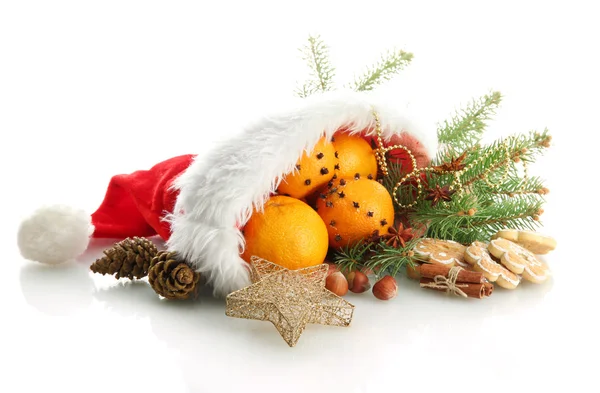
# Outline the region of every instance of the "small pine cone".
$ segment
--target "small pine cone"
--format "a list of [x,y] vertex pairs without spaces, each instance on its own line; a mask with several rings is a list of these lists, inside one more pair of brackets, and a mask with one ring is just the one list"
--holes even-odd
[[178,260],[176,252],[161,251],[153,259],[148,274],[149,283],[156,293],[168,299],[187,299],[196,294],[199,286],[200,274],[196,272],[185,262]]
[[97,260],[91,265],[90,269],[95,273],[114,275],[118,279],[125,277],[132,279],[136,278],[139,279],[146,276],[152,259],[157,255],[158,251],[156,247],[152,242],[144,238],[135,237],[128,238],[116,244],[111,248],[104,251],[105,256]]

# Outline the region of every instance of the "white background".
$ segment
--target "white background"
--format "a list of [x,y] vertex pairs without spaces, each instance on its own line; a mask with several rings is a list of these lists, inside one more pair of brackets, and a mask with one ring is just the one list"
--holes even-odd
[[[598,368],[598,259],[595,247],[598,198],[596,194],[599,92],[598,21],[592,2],[489,2],[363,1],[359,2],[289,1],[48,1],[0,0],[0,136],[2,231],[0,318],[0,384],[5,392],[59,391],[64,392],[185,392],[274,391],[291,392],[476,391],[523,391],[557,388],[594,390]],[[98,244],[76,262],[53,270],[21,259],[14,239],[19,220],[43,203],[63,202],[92,211],[101,203],[110,176],[145,168],[180,153],[201,153],[290,96],[305,71],[296,51],[310,33],[319,33],[329,43],[341,85],[393,45],[415,53],[414,63],[386,87],[427,108],[431,122],[444,120],[455,107],[496,88],[506,97],[490,132],[492,137],[548,127],[554,136],[552,148],[535,169],[551,188],[542,231],[557,237],[560,247],[546,258],[555,273],[552,282],[543,286],[526,285],[514,291],[497,290],[492,297],[479,301],[465,301],[418,289],[413,281],[401,280],[398,297],[391,302],[379,302],[369,294],[346,297],[357,306],[352,326],[348,329],[310,325],[295,348],[289,348],[269,323],[226,318],[223,301],[205,297],[196,303],[160,302],[144,281],[116,284],[114,278],[91,276],[87,267],[111,242]]]

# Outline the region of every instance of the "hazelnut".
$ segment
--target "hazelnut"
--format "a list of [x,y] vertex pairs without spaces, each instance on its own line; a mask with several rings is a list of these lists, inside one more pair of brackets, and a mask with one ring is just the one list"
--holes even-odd
[[337,271],[329,275],[326,279],[326,283],[325,287],[330,291],[339,296],[344,296],[348,291],[348,282],[345,276],[341,272]]
[[338,267],[339,266],[334,263],[330,262],[325,262],[328,266],[328,268],[327,277],[334,273],[339,271]]
[[354,271],[349,273],[347,277],[348,285],[349,290],[355,293],[362,293],[370,289],[370,285],[369,280],[366,274],[360,271]]
[[375,297],[381,300],[389,300],[393,298],[397,295],[397,284],[395,279],[391,275],[387,275],[373,285],[373,293]]

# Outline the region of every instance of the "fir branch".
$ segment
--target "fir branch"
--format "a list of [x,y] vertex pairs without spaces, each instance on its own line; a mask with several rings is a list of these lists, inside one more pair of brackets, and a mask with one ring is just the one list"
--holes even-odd
[[301,48],[303,59],[307,62],[310,72],[311,79],[305,82],[304,85],[296,90],[296,94],[303,98],[313,94],[319,91],[330,91],[333,87],[333,79],[335,71],[329,60],[329,49],[320,36],[309,36],[307,45]]
[[418,240],[419,239],[412,239],[406,243],[405,247],[396,248],[388,245],[383,242],[379,243],[370,259],[368,259],[364,265],[364,267],[374,272],[380,277],[387,274],[394,276],[404,267],[408,265],[414,267],[413,258],[414,254],[413,250]]
[[525,178],[520,177],[517,173],[512,173],[506,180],[495,187],[490,187],[486,182],[478,182],[473,186],[477,194],[482,194],[487,193],[496,196],[505,196],[512,197],[516,195],[533,194],[544,195],[549,192],[541,178],[536,176]]
[[464,151],[476,145],[481,139],[486,126],[486,122],[492,118],[496,111],[502,99],[500,92],[493,92],[471,102],[466,108],[458,111],[449,121],[445,121],[443,125],[438,128],[438,139],[440,144],[445,146],[440,151],[437,158],[437,162],[441,163],[446,161],[454,155],[458,155]]
[[413,265],[414,247],[419,239],[413,239],[406,242],[406,247],[400,247],[396,248],[387,244],[382,241],[376,244],[371,242],[360,242],[352,246],[347,246],[335,251],[333,258],[334,262],[343,273],[348,273],[354,270],[361,270],[365,269],[374,272],[379,276],[387,274],[394,276],[406,265],[414,266]]
[[361,268],[365,263],[367,259],[366,254],[372,248],[373,244],[369,242],[358,242],[357,244],[350,246],[345,246],[340,249],[335,251],[333,258],[334,263],[338,264],[338,269],[343,272],[349,272]]
[[364,91],[371,90],[376,86],[384,82],[389,80],[409,64],[413,57],[413,54],[400,50],[391,50],[382,55],[380,60],[375,64],[367,69],[360,77],[356,78],[349,87],[357,91]]
[[465,161],[467,167],[461,177],[461,181],[464,187],[468,187],[475,182],[482,180],[486,177],[491,177],[495,176],[496,172],[501,172],[506,170],[506,165],[512,165],[512,162],[523,160],[527,163],[533,162],[536,156],[542,153],[549,144],[551,138],[546,130],[542,133],[532,132],[528,135],[520,135],[503,140],[499,140],[486,147],[480,149],[468,155]]
[[[410,216],[411,223],[424,223],[428,225],[427,236],[441,239],[454,240],[464,244],[468,244],[476,240],[483,241],[489,241],[490,237],[500,229],[509,228],[534,230],[539,224],[539,215],[543,212],[541,208],[544,202],[542,198],[537,195],[518,195],[512,198],[502,197],[498,199],[486,198],[486,194],[476,195],[463,193],[451,202],[432,207],[426,203],[420,202],[418,207]],[[464,213],[470,209],[474,212],[471,216]]]
[[317,86],[311,81],[306,81],[303,85],[296,88],[295,93],[295,94],[301,98],[305,98],[317,92],[318,90]]
[[[402,210],[394,198],[393,191],[397,184],[406,174],[406,172],[402,170],[402,163],[389,160],[387,160],[388,174],[387,176],[383,176],[382,183],[392,197],[394,205],[396,210]],[[410,181],[413,179],[407,179],[408,181],[401,185],[398,189],[396,193],[401,203],[407,205],[413,201],[412,195],[416,195],[417,189],[415,183]]]

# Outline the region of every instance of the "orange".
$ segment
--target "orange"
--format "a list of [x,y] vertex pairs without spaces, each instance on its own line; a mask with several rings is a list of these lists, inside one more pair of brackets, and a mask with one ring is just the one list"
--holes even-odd
[[375,153],[367,141],[359,135],[350,135],[346,133],[335,133],[333,144],[337,153],[339,162],[339,168],[336,172],[339,178],[353,177],[357,174],[366,177],[376,178],[378,167]]
[[383,185],[376,181],[361,177],[347,179],[337,179],[331,182],[331,186],[323,189],[317,202],[317,212],[326,224],[329,237],[329,243],[331,247],[338,248],[348,245],[352,245],[370,236],[377,230],[381,233],[387,233],[388,229],[394,222],[394,208],[391,196]]
[[333,144],[323,137],[314,147],[310,154],[304,153],[296,165],[296,170],[284,177],[278,189],[279,193],[300,199],[305,197],[327,184],[333,178],[335,169],[338,162]]
[[319,216],[312,208],[302,201],[287,196],[273,196],[266,203],[262,212],[255,211],[243,229],[246,245],[242,258],[249,263],[252,256],[257,256],[289,269],[297,269],[317,265],[323,263],[328,250],[328,235],[326,226]]

